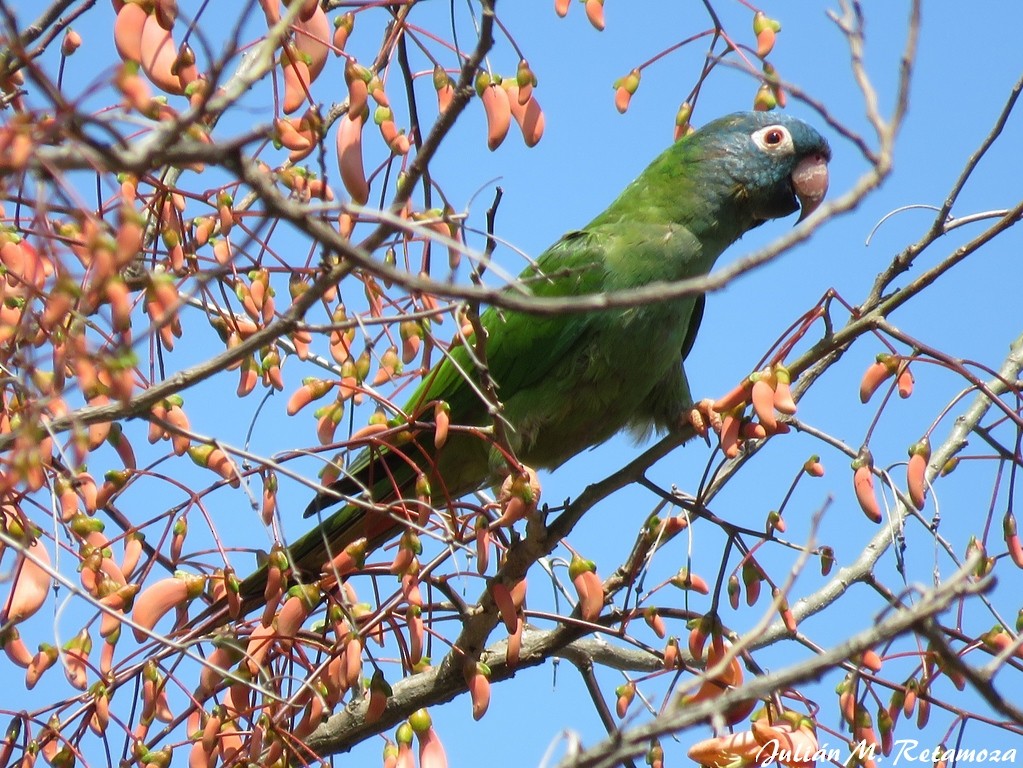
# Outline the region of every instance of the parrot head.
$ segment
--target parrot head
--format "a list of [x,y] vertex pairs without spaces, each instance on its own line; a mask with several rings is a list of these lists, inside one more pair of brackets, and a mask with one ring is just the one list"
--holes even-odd
[[828,162],[832,154],[828,143],[815,129],[797,118],[776,112],[743,112],[726,116],[709,123],[688,138],[703,143],[703,157],[719,167],[715,169],[731,180],[733,197],[753,216],[755,224],[801,210],[799,222],[811,214],[820,204],[828,189]]

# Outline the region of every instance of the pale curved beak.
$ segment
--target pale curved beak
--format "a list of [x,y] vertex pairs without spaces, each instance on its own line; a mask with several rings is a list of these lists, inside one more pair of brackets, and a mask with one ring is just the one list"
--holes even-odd
[[799,201],[801,212],[797,223],[801,222],[817,209],[827,193],[829,182],[827,159],[823,154],[815,154],[805,158],[798,163],[791,176],[791,181],[794,192]]

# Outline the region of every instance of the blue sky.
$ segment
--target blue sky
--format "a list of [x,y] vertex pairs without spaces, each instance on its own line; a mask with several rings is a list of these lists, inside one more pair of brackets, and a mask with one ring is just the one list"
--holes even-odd
[[[526,150],[513,130],[498,152],[486,151],[482,112],[471,103],[431,169],[455,207],[471,205],[470,220],[478,227],[497,183],[505,190],[496,228],[501,237],[534,257],[565,230],[584,225],[671,140],[674,115],[702,62],[702,42],[650,66],[626,116],[614,111],[612,82],[642,61],[709,24],[701,4],[606,3],[607,29],[599,34],[587,23],[579,2],[562,21],[549,3],[504,3],[498,11],[540,78],[536,94],[545,110],[547,131],[537,148]],[[700,337],[686,365],[695,396],[716,397],[744,377],[786,327],[831,287],[855,305],[894,254],[925,232],[933,214],[917,209],[896,214],[866,238],[885,214],[907,205],[940,205],[965,161],[989,130],[1019,74],[1018,37],[1023,21],[1023,6],[1009,2],[969,12],[948,1],[927,4],[906,123],[897,143],[894,174],[853,213],[825,225],[809,242],[710,297]],[[493,767],[537,765],[565,728],[592,744],[604,734],[577,673],[563,662],[519,672],[514,680],[495,688],[490,713],[479,723],[470,725],[464,698],[432,712],[453,766],[484,760]],[[1017,336],[1020,234],[1012,231],[962,264],[891,318],[901,329],[956,356],[998,366],[1010,340]],[[810,452],[820,452],[829,474],[801,486],[790,507],[790,536],[797,541],[811,514],[833,498],[822,535],[835,543],[840,559],[853,557],[874,532],[855,506],[847,460],[798,435],[764,451],[714,504],[717,514],[756,527],[779,501],[798,466]],[[781,74],[826,103],[835,117],[866,133],[861,97],[850,80],[848,51],[821,4],[779,0],[764,9],[784,24],[772,59]],[[857,402],[856,382],[881,345],[861,340],[800,405],[800,417],[857,446],[875,411]],[[572,545],[607,569],[620,562],[657,499],[640,489],[619,492],[590,513],[571,538]],[[878,463],[903,461],[906,447],[927,428],[941,404],[962,385],[945,371],[924,370],[917,373],[917,395],[893,404],[871,444]],[[952,212],[956,216],[1009,207],[1019,200],[1021,124],[1013,119]],[[908,10],[903,2],[868,4],[866,65],[886,116],[890,114]],[[944,511],[941,529],[961,554],[970,533],[980,534],[991,491],[990,472],[969,470],[939,486]],[[185,394],[195,430],[242,444],[258,397],[233,403],[233,379],[230,386],[202,385]],[[554,505],[608,474],[641,449],[622,437],[577,458],[544,481],[544,499]],[[311,443],[313,419],[285,420],[284,397],[272,398],[254,424],[252,450],[271,453]],[[756,85],[742,73],[720,69],[705,84],[694,120],[697,125],[724,113],[750,108]],[[865,589],[806,624],[806,631],[823,644],[865,627],[881,606]],[[672,454],[651,471],[652,480],[693,492],[711,455],[699,442]],[[862,158],[805,106],[793,103],[788,110],[821,127],[833,144],[832,195],[843,193],[865,169]],[[250,516],[244,496],[221,493],[211,497],[211,514],[224,531],[243,526],[250,546],[266,546],[267,537]],[[67,75],[70,90],[98,74],[84,56],[107,51],[109,10],[87,14],[86,43]],[[927,582],[935,560],[932,545],[918,528],[910,537],[906,554],[911,580]],[[285,482],[281,501],[288,535],[303,533],[308,490]],[[784,220],[754,230],[724,256],[723,263],[751,251],[789,229]],[[736,1],[716,4],[728,30],[749,43],[749,11]],[[248,97],[254,113],[240,113],[218,127],[221,137],[244,131],[269,96],[264,83]],[[707,533],[695,539],[694,568],[713,575],[721,537]],[[418,23],[443,35],[449,5],[435,0],[416,10]],[[968,226],[941,241],[920,260],[928,266],[980,230]],[[373,24],[360,22],[349,50],[367,58],[380,40]],[[965,743],[991,747],[1013,745],[1004,733],[970,726]],[[495,71],[512,74],[518,57],[501,38],[488,60]],[[202,358],[216,348],[194,343],[169,357],[174,370]],[[686,545],[680,537],[658,565],[661,579],[686,561]],[[181,499],[138,493],[138,514],[148,516]],[[776,668],[805,653],[785,644],[763,655],[762,663]],[[705,727],[664,745],[671,765],[684,764],[684,749]],[[337,62],[333,79],[317,83],[323,101],[344,98]],[[373,739],[354,750],[351,758],[369,766],[379,759],[380,741]],[[921,742],[940,739],[949,719],[936,714]],[[505,248],[497,256],[512,273],[522,267],[521,259]],[[65,682],[52,673],[40,694],[53,696]],[[878,576],[897,584],[891,551]],[[608,694],[622,678],[603,671],[599,677]],[[286,370],[291,384],[313,371],[298,367]],[[818,694],[835,727],[833,698]],[[735,623],[741,629],[757,619],[745,611]],[[419,93],[424,103],[433,97],[427,77]],[[796,588],[799,595],[815,583],[810,576]],[[465,585],[468,598],[479,590],[474,581]],[[946,435],[950,422],[935,430],[936,439]],[[996,529],[991,549],[1001,552]]]

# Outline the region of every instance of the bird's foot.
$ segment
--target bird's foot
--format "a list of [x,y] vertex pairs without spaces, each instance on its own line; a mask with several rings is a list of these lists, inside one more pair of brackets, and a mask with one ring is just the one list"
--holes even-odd
[[709,399],[702,399],[691,408],[686,415],[686,423],[690,426],[702,437],[707,438],[711,429],[719,435],[722,428],[722,415],[713,408],[715,400]]

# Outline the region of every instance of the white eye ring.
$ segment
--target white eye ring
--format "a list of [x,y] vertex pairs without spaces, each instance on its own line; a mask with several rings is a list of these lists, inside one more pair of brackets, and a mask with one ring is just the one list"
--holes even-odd
[[751,134],[752,141],[763,151],[774,153],[790,154],[794,152],[794,144],[790,133],[787,128],[779,124],[764,127]]

